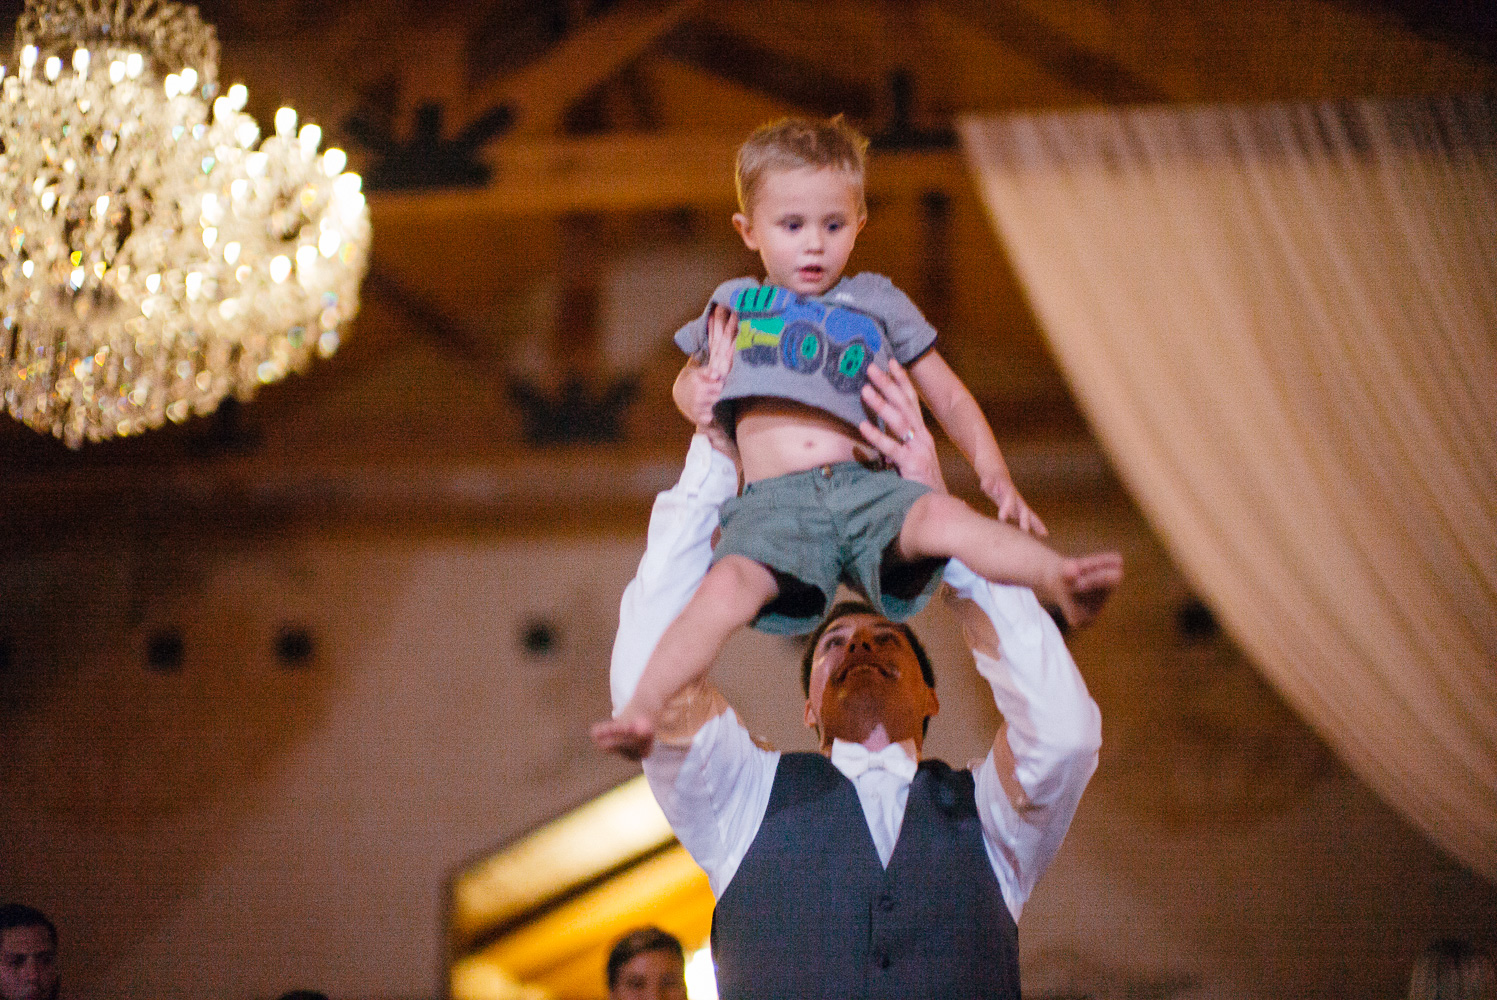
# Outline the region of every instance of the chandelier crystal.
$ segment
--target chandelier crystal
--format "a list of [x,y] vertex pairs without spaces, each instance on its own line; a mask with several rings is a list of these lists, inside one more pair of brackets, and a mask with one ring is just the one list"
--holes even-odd
[[192,7],[160,0],[28,0],[15,32],[13,62],[0,70],[0,356],[0,394],[10,415],[75,447],[212,412],[230,392],[241,398],[337,350],[341,329],[357,312],[359,286],[367,265],[370,225],[359,176],[345,171],[346,155],[335,147],[319,153],[321,130],[282,107],[267,138],[244,109],[248,94],[241,84],[218,94],[216,34]]

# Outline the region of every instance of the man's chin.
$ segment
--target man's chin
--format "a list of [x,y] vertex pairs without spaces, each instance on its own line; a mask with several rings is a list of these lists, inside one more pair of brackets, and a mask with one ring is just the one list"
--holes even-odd
[[[846,728],[870,731],[883,721],[889,707],[885,689],[872,684],[850,686],[840,692],[836,704],[836,717],[848,721]],[[851,738],[845,733],[833,733],[839,737],[845,739]]]

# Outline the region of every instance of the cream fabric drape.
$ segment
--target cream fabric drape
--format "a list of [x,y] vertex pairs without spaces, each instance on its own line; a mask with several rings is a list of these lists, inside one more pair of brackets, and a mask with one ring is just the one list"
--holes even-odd
[[1437,842],[1489,879],[1497,880],[1497,99],[1481,97],[1242,107],[1115,110],[965,121],[962,137],[993,219],[1076,397],[1124,480],[1180,566],[1271,681],[1369,784]]

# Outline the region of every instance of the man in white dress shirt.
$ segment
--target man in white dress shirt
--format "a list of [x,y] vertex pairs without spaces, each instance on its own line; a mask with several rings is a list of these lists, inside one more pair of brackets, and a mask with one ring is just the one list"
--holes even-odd
[[[913,632],[864,609],[842,606],[814,636],[807,660],[805,722],[819,733],[820,754],[782,754],[756,744],[720,693],[704,682],[681,692],[658,723],[642,767],[677,837],[706,872],[717,902],[712,936],[720,993],[724,998],[875,997],[1001,997],[1019,1000],[1016,922],[1032,889],[1057,852],[1098,759],[1100,717],[1054,623],[1028,589],[990,584],[953,560],[944,573],[979,672],[988,680],[1005,721],[981,766],[959,771],[920,757],[925,727],[939,709],[929,668]],[[614,708],[626,704],[659,636],[689,599],[709,565],[718,505],[738,488],[734,463],[701,432],[693,440],[679,484],[657,497],[639,570],[624,594],[610,677]],[[912,390],[878,378],[888,435],[876,431],[868,437],[906,475],[944,489]],[[1084,586],[1100,604],[1121,578],[1120,568],[1106,567]]]

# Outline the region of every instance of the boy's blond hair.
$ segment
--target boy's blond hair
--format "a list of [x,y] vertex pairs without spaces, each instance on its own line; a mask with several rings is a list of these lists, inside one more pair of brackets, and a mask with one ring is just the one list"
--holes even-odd
[[859,213],[867,214],[863,195],[866,151],[869,140],[847,123],[841,114],[824,121],[790,117],[780,119],[759,127],[739,148],[736,161],[735,180],[739,209],[746,215],[750,214],[764,176],[768,171],[785,171],[806,168],[833,168],[846,171],[856,183]]

